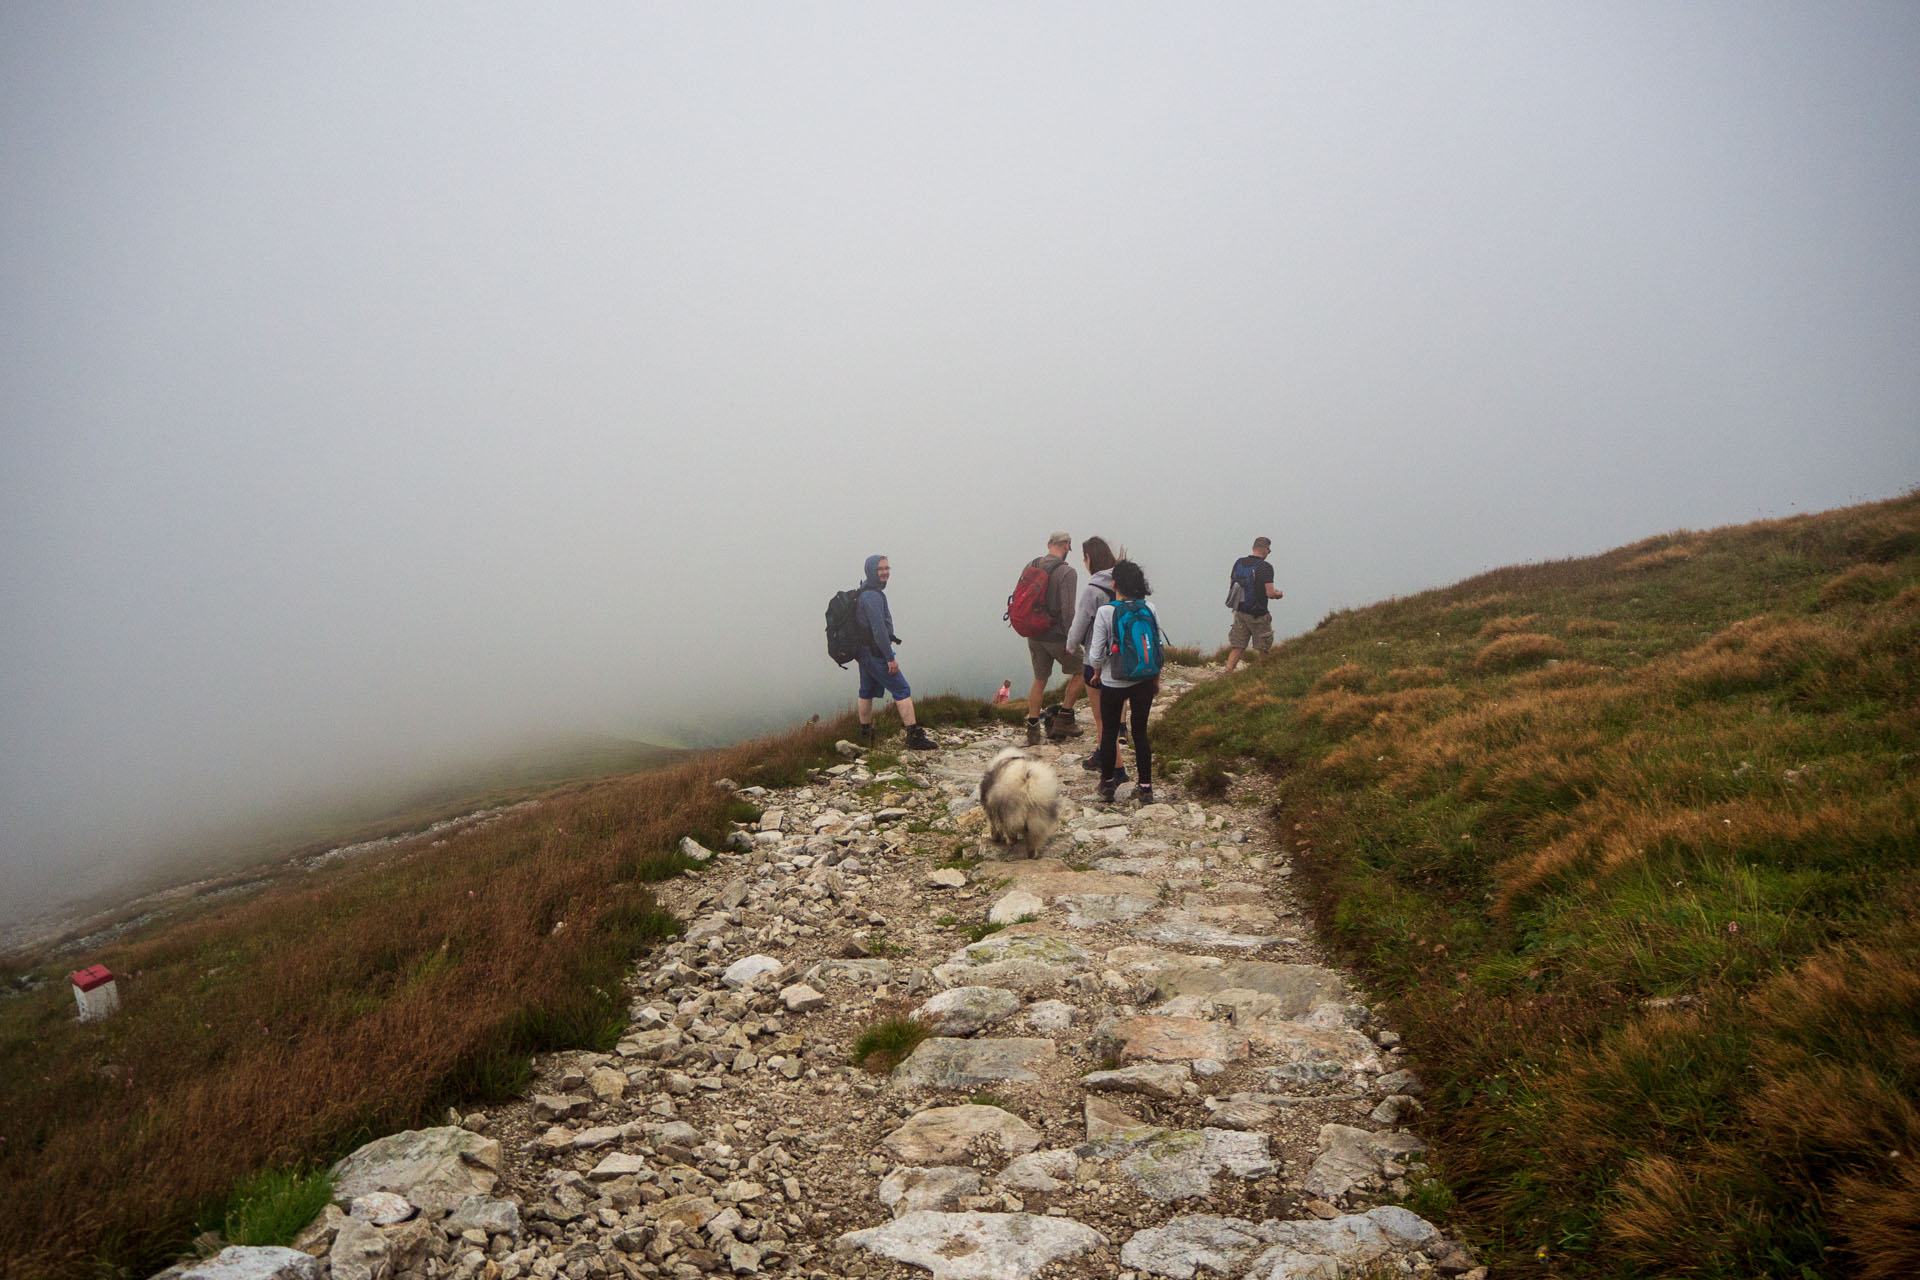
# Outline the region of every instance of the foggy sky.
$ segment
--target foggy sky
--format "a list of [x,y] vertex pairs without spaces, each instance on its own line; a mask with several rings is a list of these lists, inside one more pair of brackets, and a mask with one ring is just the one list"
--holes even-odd
[[1015,575],[1055,526],[1124,543],[1145,567],[1176,642],[1222,644],[1226,566],[1259,534],[1274,538],[1282,635],[1328,613],[1518,561],[1591,553],[1640,537],[1896,495],[1920,480],[1920,9],[1910,4],[920,4],[674,5],[62,4],[20,0],[0,13],[0,918],[115,882],[162,836],[459,753],[560,729],[707,740],[849,704],[855,681],[824,658],[824,601],[885,552],[904,671],[918,693],[1026,684],[1025,648],[1000,620]]

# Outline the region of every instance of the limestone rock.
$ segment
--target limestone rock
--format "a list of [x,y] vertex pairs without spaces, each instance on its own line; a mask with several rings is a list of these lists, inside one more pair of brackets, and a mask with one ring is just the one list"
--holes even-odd
[[377,1227],[395,1225],[414,1217],[419,1210],[403,1196],[389,1192],[377,1191],[354,1198],[349,1207],[349,1216]]
[[946,1212],[958,1209],[962,1197],[979,1195],[983,1183],[978,1173],[969,1168],[945,1166],[931,1168],[902,1166],[896,1168],[883,1179],[879,1188],[879,1200],[897,1218],[909,1213],[927,1210]]
[[935,1280],[1030,1280],[1050,1263],[1078,1256],[1106,1243],[1105,1237],[1088,1227],[1064,1218],[1002,1213],[942,1213],[923,1211],[906,1215],[880,1227],[840,1236],[842,1248],[861,1248],[878,1255],[927,1269]]
[[1162,1100],[1181,1097],[1182,1087],[1190,1077],[1190,1069],[1183,1063],[1144,1063],[1120,1069],[1094,1072],[1081,1078],[1081,1083],[1087,1090],[1131,1092]]
[[489,1235],[506,1235],[517,1239],[522,1231],[518,1203],[511,1200],[493,1199],[481,1196],[471,1196],[461,1202],[442,1226],[446,1233],[456,1237],[466,1230],[478,1230]]
[[923,881],[932,888],[953,889],[965,888],[967,882],[967,874],[958,868],[937,868],[928,872]]
[[1121,1265],[1151,1275],[1187,1280],[1202,1274],[1229,1276],[1241,1276],[1246,1265],[1273,1242],[1262,1237],[1262,1226],[1245,1220],[1211,1215],[1193,1215],[1173,1218],[1162,1226],[1136,1232],[1122,1248]]
[[1059,1190],[1068,1185],[1077,1173],[1081,1164],[1080,1157],[1071,1149],[1058,1148],[1036,1151],[1017,1157],[995,1177],[995,1181],[1008,1189],[1029,1193]]
[[1058,999],[1050,999],[1036,1002],[1028,1006],[1021,1014],[1016,1024],[1040,1035],[1057,1035],[1068,1031],[1076,1022],[1076,1011],[1072,1005]]
[[1112,1035],[1119,1043],[1119,1055],[1123,1061],[1149,1061],[1171,1062],[1210,1059],[1225,1063],[1250,1057],[1249,1037],[1232,1028],[1204,1019],[1143,1015],[1119,1021],[1112,1030]]
[[1307,1220],[1274,1224],[1269,1234],[1279,1237],[1271,1248],[1255,1259],[1246,1274],[1259,1280],[1283,1280],[1316,1274],[1354,1274],[1437,1241],[1440,1233],[1429,1223],[1400,1206],[1382,1206],[1361,1214],[1344,1216],[1327,1221]]
[[502,1154],[499,1141],[452,1126],[396,1133],[363,1146],[333,1166],[335,1203],[345,1208],[357,1197],[376,1191],[395,1191],[422,1209],[437,1214],[453,1209],[470,1195],[488,1196],[495,1187]]
[[1407,1156],[1425,1152],[1426,1144],[1414,1135],[1403,1132],[1375,1133],[1340,1124],[1322,1125],[1318,1135],[1321,1153],[1314,1161],[1303,1183],[1307,1192],[1330,1201],[1336,1201],[1356,1187],[1380,1181],[1384,1177],[1383,1161],[1403,1161]]
[[770,956],[756,954],[745,957],[731,964],[721,976],[726,986],[736,989],[752,985],[761,976],[778,971],[783,966],[780,961]]
[[929,999],[911,1013],[911,1017],[928,1025],[937,1037],[964,1037],[1003,1020],[1019,1010],[1021,1001],[1015,994],[1002,988],[968,986],[949,989]]
[[160,1273],[172,1280],[320,1280],[322,1271],[320,1260],[298,1250],[274,1247],[233,1246],[224,1249],[212,1258],[187,1264],[182,1268]]
[[1241,1178],[1261,1176],[1277,1168],[1269,1153],[1267,1136],[1212,1129],[1198,1131],[1157,1129],[1143,1133],[1134,1129],[1090,1141],[1080,1152],[1117,1159],[1121,1169],[1143,1193],[1162,1202],[1210,1195],[1213,1176],[1225,1172]]
[[1154,975],[1159,996],[1168,999],[1184,995],[1208,995],[1240,987],[1278,999],[1273,1015],[1284,1018],[1302,1018],[1320,1004],[1346,1001],[1351,989],[1339,974],[1318,966],[1256,961],[1245,961],[1213,966],[1171,966]]
[[1037,895],[1022,889],[1015,889],[1005,894],[993,904],[988,913],[989,923],[1004,925],[1016,923],[1025,917],[1038,917],[1045,910],[1045,903]]
[[386,1280],[392,1271],[391,1246],[386,1236],[377,1228],[357,1219],[350,1219],[340,1224],[328,1256],[329,1271],[334,1280]]
[[986,1144],[1011,1157],[1031,1152],[1040,1145],[1041,1134],[1017,1116],[998,1107],[971,1104],[929,1109],[916,1114],[880,1142],[881,1148],[904,1164],[925,1166],[967,1161],[975,1144]]
[[825,1007],[827,999],[823,993],[810,986],[803,984],[793,984],[782,989],[779,994],[780,1001],[788,1011],[794,1013],[806,1013]]

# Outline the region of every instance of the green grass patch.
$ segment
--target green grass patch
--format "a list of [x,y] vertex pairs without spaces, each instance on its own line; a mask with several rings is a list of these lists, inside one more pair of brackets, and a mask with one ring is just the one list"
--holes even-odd
[[206,1224],[207,1229],[218,1230],[227,1242],[232,1245],[286,1247],[330,1203],[333,1184],[331,1173],[324,1169],[303,1173],[282,1169],[269,1169],[248,1177],[235,1188],[223,1209]]
[[1920,1266],[1920,1185],[1909,1172],[1920,1137],[1920,935],[1920,773],[1920,493],[1889,502],[1715,531],[1670,533],[1594,557],[1501,569],[1437,591],[1330,614],[1316,630],[1277,646],[1252,672],[1203,684],[1167,712],[1156,745],[1200,771],[1257,768],[1274,780],[1267,797],[1322,932],[1387,1000],[1431,1088],[1420,1131],[1437,1145],[1434,1164],[1408,1197],[1481,1243],[1498,1273],[1575,1278],[1901,1276]]
[[852,1055],[854,1064],[873,1074],[886,1074],[912,1053],[915,1048],[932,1034],[928,1026],[901,1013],[892,1013],[884,1016],[868,1024],[855,1039]]

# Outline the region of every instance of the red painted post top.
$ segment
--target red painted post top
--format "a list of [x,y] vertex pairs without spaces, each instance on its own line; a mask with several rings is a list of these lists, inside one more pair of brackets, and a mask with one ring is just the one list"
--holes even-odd
[[75,972],[70,976],[74,986],[81,991],[91,991],[114,980],[114,975],[106,966],[97,964]]

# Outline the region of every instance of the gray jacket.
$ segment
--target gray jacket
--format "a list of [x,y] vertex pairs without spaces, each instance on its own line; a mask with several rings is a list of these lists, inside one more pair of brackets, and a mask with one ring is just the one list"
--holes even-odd
[[1115,595],[1111,568],[1093,573],[1080,593],[1076,610],[1066,638],[1067,647],[1070,653],[1084,661],[1095,612],[1100,606],[1111,602]]

